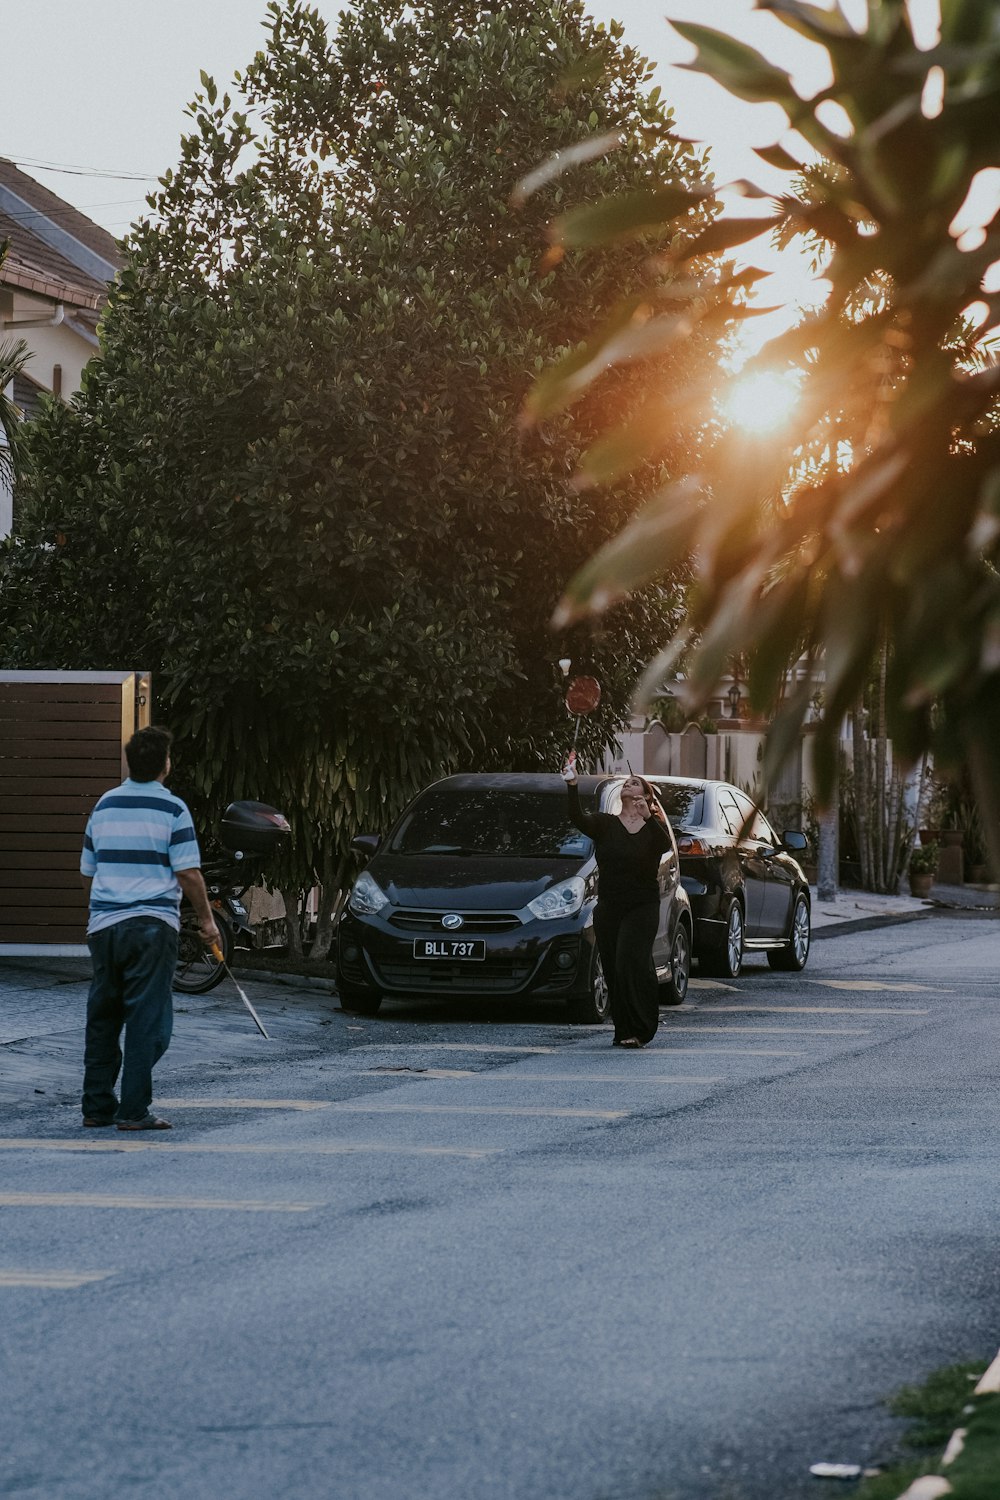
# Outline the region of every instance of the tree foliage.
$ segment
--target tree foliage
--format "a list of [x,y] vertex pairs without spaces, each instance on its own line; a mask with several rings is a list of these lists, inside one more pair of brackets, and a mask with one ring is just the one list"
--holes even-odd
[[[649,64],[570,0],[552,4],[358,0],[332,37],[315,9],[296,1],[269,4],[265,44],[227,96],[205,75],[178,161],[125,245],[126,261],[102,325],[103,361],[89,367],[83,394],[69,406],[51,405],[32,433],[31,463],[0,588],[0,650],[7,665],[96,666],[134,662],[154,669],[159,712],[178,733],[178,781],[204,818],[238,795],[274,801],[293,819],[296,879],[335,878],[355,830],[381,826],[417,788],[463,762],[517,769],[555,761],[567,729],[548,621],[564,578],[621,525],[661,474],[691,462],[696,438],[682,425],[631,480],[590,498],[570,489],[582,439],[568,420],[519,437],[516,418],[526,387],[556,349],[580,339],[598,308],[646,281],[646,249],[567,255],[558,275],[547,265],[546,225],[564,201],[564,182],[545,184],[521,207],[510,202],[515,183],[532,164],[589,137],[571,183],[592,197],[640,189],[662,170],[704,193],[702,160],[670,136],[666,108],[647,92]],[[608,628],[579,628],[568,653],[603,680],[605,710],[590,732],[593,752],[623,723],[640,664],[677,607],[671,578],[619,609]],[[698,379],[715,358],[711,341],[694,338],[656,363],[665,393]],[[582,419],[588,432],[633,400],[626,371],[599,381]]]
[[[941,39],[927,51],[916,46],[904,0],[868,0],[866,26],[855,30],[843,13],[791,0],[762,0],[759,8],[828,51],[833,82],[813,99],[801,100],[786,75],[744,44],[698,25],[676,24],[699,51],[695,64],[743,98],[776,102],[826,165],[776,203],[770,220],[721,220],[669,256],[678,273],[699,253],[739,244],[769,224],[830,243],[827,305],[761,352],[757,368],[799,367],[804,373],[802,402],[787,448],[724,436],[708,455],[698,479],[667,487],[573,579],[559,614],[564,623],[586,617],[693,552],[696,578],[683,631],[652,666],[649,682],[665,669],[682,641],[698,642],[688,659],[687,690],[695,706],[712,692],[724,654],[738,644],[751,653],[750,687],[755,706],[770,707],[789,663],[803,649],[823,665],[826,709],[817,744],[827,788],[833,777],[839,724],[858,698],[885,639],[893,647],[885,701],[896,748],[913,760],[928,747],[941,759],[969,761],[995,837],[994,860],[1000,865],[1000,786],[995,749],[1000,733],[1000,436],[995,418],[1000,368],[982,353],[974,364],[960,358],[964,315],[972,303],[986,304],[982,328],[997,324],[1000,219],[992,216],[978,235],[960,237],[951,226],[980,172],[995,167],[1000,151],[1000,9],[994,0],[941,0]],[[829,467],[788,490],[795,455],[841,421],[847,392],[865,418],[849,463]],[[768,764],[774,766],[793,743],[808,708],[809,684],[782,703],[769,740]],[[800,161],[781,145],[760,152],[769,163],[801,176]],[[847,115],[848,131],[834,134],[823,107],[833,101]],[[618,477],[643,449],[640,434],[622,446]],[[559,396],[559,376],[549,374],[546,390]],[[777,513],[764,500],[783,494]]]

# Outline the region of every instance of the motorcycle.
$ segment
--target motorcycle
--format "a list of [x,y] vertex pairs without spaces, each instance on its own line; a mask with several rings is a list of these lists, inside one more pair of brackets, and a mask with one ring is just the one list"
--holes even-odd
[[202,871],[220,938],[221,962],[201,940],[196,913],[186,900],[182,900],[177,964],[173,984],[175,990],[189,994],[205,994],[221,982],[236,946],[253,947],[255,938],[243,896],[254,883],[264,858],[277,852],[291,831],[285,816],[268,805],[251,801],[241,801],[230,804],[223,815],[219,838],[225,852],[220,858],[204,862]]

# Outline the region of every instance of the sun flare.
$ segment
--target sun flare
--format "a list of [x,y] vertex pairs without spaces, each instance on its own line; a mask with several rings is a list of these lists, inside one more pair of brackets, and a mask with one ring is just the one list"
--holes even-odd
[[761,372],[748,373],[735,379],[721,402],[723,414],[728,422],[750,433],[767,434],[775,432],[789,423],[799,398],[799,381],[792,372]]

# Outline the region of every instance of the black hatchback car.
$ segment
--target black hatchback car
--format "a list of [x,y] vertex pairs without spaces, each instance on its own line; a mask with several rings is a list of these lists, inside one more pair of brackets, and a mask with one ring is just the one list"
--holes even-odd
[[738,977],[745,952],[764,952],[772,969],[800,972],[807,964],[811,935],[811,906],[809,884],[795,857],[809,847],[803,832],[786,830],[779,839],[763,814],[742,790],[725,782],[654,776],[647,778],[655,787],[675,833],[679,850],[682,882],[690,898],[695,922],[694,949],[701,973],[725,977]]
[[[337,982],[343,1009],[369,1015],[377,1013],[383,997],[530,997],[565,1001],[570,1020],[583,1024],[603,1022],[609,1014],[608,996],[591,923],[598,878],[592,841],[569,822],[567,787],[560,776],[548,774],[462,774],[437,782],[417,796],[384,839],[372,834],[358,835],[353,847],[372,857],[352,888],[337,932]],[[666,1004],[681,1004],[688,988],[693,930],[690,904],[681,884],[675,845],[660,864],[661,920],[653,955]],[[585,810],[619,812],[622,777],[585,776],[578,783]]]

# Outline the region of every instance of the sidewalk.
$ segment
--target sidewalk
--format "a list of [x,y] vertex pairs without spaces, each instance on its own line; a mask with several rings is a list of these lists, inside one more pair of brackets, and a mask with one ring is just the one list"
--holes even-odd
[[939,910],[975,911],[1000,914],[1000,887],[962,885],[956,886],[934,884],[928,898],[913,897],[907,894],[883,895],[841,887],[833,901],[819,901],[815,885],[811,888],[812,908],[812,935],[814,939],[922,919]]

